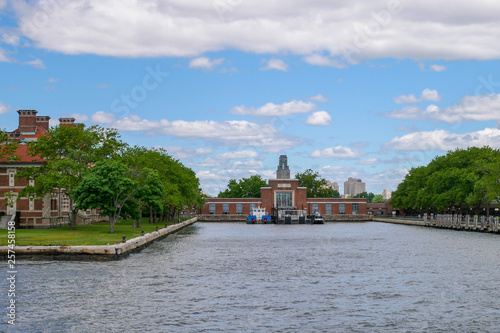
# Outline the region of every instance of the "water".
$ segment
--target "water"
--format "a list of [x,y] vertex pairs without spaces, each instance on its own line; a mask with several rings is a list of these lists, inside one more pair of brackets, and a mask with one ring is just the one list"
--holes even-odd
[[[0,326],[0,331],[25,332],[494,332],[500,330],[500,278],[500,239],[498,235],[376,223],[347,223],[316,225],[251,225],[232,223],[198,223],[123,260],[115,262],[63,262],[23,261],[18,264],[17,299],[17,324],[14,329],[6,325],[6,316]],[[7,304],[6,283],[3,279],[0,302]]]

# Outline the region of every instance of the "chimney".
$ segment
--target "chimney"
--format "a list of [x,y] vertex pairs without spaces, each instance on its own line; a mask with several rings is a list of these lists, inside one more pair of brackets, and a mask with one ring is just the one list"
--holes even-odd
[[40,126],[41,127],[46,130],[50,130],[49,129],[50,124],[49,126],[50,117],[48,116],[39,116],[41,117],[36,117],[36,125]]
[[32,133],[36,132],[36,125],[37,119],[36,114],[39,113],[35,110],[18,110],[19,118],[19,128],[18,128],[21,133]]
[[75,118],[59,118],[60,126],[75,126]]

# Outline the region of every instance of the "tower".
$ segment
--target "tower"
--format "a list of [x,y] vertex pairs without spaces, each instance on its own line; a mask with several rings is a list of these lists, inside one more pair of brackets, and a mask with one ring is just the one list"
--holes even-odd
[[279,164],[276,173],[276,178],[279,179],[290,179],[290,172],[289,167],[287,163],[287,156],[285,155],[280,155],[279,160]]

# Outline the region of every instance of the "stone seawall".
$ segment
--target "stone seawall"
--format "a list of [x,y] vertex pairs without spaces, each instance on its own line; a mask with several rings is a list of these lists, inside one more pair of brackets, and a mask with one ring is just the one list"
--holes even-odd
[[209,214],[198,215],[198,221],[201,222],[246,222],[247,220],[247,215],[235,214],[225,214],[221,215]]
[[[137,237],[129,240],[124,243],[100,246],[99,245],[87,246],[15,246],[14,250],[17,259],[58,260],[74,260],[95,261],[117,260],[127,257],[130,253],[137,252],[148,246],[155,241],[162,239],[173,233],[178,231],[187,226],[194,224],[197,220],[196,216],[195,218],[152,232],[148,233],[143,236]],[[8,246],[0,246],[0,255],[7,260]]]
[[425,226],[425,225],[424,221],[418,220],[410,220],[400,219],[386,218],[374,217],[373,216],[372,221],[376,222],[380,222],[397,224],[412,225],[421,226]]
[[337,215],[323,215],[324,221],[329,222],[354,222],[371,221],[372,218],[371,215],[351,215],[339,214]]

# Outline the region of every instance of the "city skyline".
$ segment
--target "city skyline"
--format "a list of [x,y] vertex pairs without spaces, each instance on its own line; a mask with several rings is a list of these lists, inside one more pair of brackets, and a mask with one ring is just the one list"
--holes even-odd
[[33,109],[51,117],[52,126],[62,117],[73,117],[79,122],[117,128],[127,143],[149,147],[162,147],[196,172],[206,193],[215,195],[224,189],[229,180],[259,174],[268,179],[275,177],[277,156],[288,154],[291,176],[311,168],[326,179],[341,184],[350,177],[364,179],[367,192],[380,193],[385,189],[394,190],[411,168],[427,164],[436,156],[458,148],[487,145],[500,148],[500,53],[498,16],[500,3],[456,1],[451,12],[446,1],[434,1],[431,12],[426,2],[392,1],[375,1],[346,4],[295,1],[291,2],[237,1],[191,2],[131,1],[121,8],[112,1],[0,1],[0,128],[8,131],[17,128],[17,109]]

